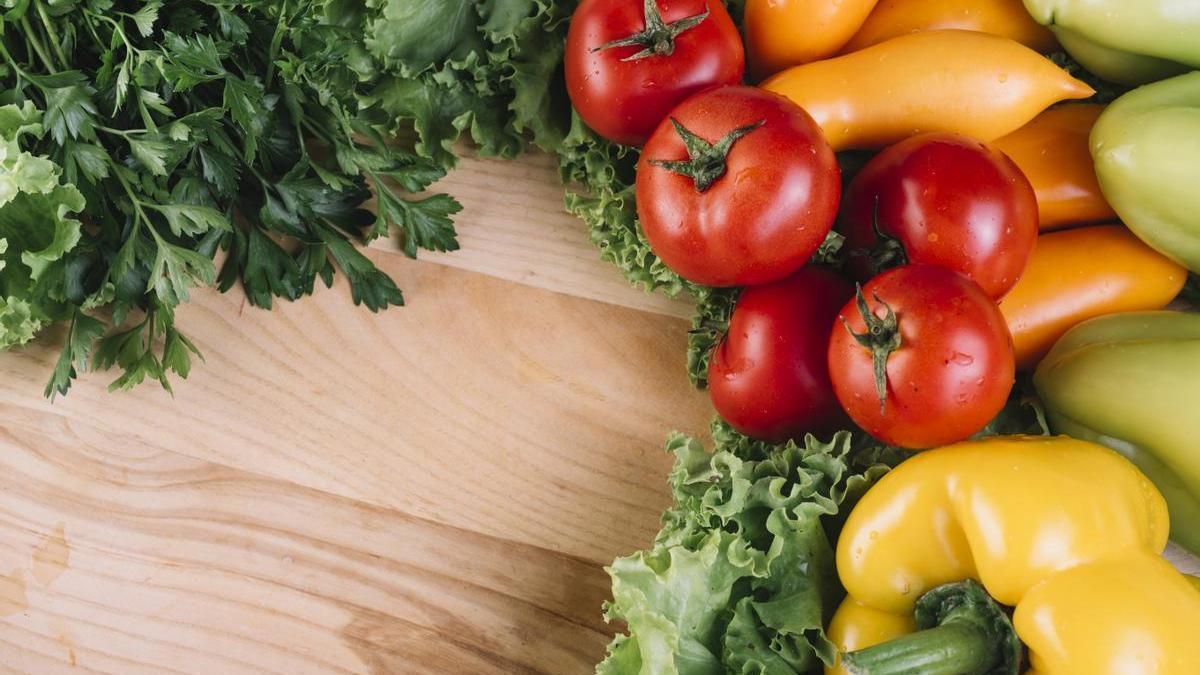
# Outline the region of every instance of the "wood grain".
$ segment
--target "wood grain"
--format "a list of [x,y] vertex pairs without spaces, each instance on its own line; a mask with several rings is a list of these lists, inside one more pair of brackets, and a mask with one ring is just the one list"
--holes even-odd
[[90,374],[65,398],[51,405],[39,395],[54,355],[54,337],[0,359],[0,427],[29,430],[52,429],[85,443],[166,450],[314,488],[450,525],[603,563],[650,540],[669,497],[664,485],[670,459],[661,449],[668,431],[703,432],[712,413],[706,396],[688,386],[683,361],[687,324],[681,320],[554,293],[481,275],[372,252],[373,256],[404,288],[410,305],[374,315],[351,305],[342,285],[269,312],[247,307],[238,293],[199,292],[178,314],[180,328],[198,344],[207,359],[171,397],[151,385],[117,396],[106,392],[107,376]]
[[0,571],[14,580],[0,588],[0,663],[17,672],[214,673],[379,673],[586,672],[602,655],[609,636],[598,612],[608,588],[601,568],[572,557],[426,521],[291,484],[167,452],[115,446],[98,447],[77,436],[20,432],[0,436]]
[[[694,305],[686,298],[672,299],[635,289],[607,262],[602,260],[597,249],[589,241],[586,225],[563,208],[564,189],[558,178],[556,159],[544,153],[532,152],[514,160],[467,157],[435,188],[451,193],[463,204],[464,210],[454,218],[462,249],[451,253],[420,253],[422,260],[469,270],[536,287],[674,317],[691,318]],[[379,241],[373,246],[399,255],[396,241]]]

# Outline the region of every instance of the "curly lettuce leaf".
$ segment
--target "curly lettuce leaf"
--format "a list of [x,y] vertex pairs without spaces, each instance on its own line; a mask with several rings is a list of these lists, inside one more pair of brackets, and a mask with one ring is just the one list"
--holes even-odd
[[634,175],[638,154],[637,149],[606,141],[587,128],[577,114],[573,114],[570,130],[559,149],[560,177],[568,186],[565,204],[568,211],[585,221],[592,241],[600,250],[602,258],[616,265],[630,282],[648,292],[659,291],[673,297],[694,287],[663,263],[652,251],[638,221],[635,200]]
[[813,672],[833,659],[834,649],[822,630],[843,593],[837,581],[832,543],[848,508],[901,456],[886,449],[860,444],[847,432],[840,432],[826,444],[809,435],[802,444],[769,445],[750,440],[717,422],[713,431],[715,449],[710,453],[696,439],[675,435],[666,446],[677,458],[669,479],[675,503],[663,516],[663,526],[650,549],[617,559],[607,570],[613,581],[613,601],[606,606],[607,619],[624,621],[630,631],[611,642],[607,658],[596,668],[601,675],[678,673],[684,675],[732,672],[786,674]]
[[372,84],[363,99],[370,106],[378,105],[393,121],[392,130],[412,129],[417,135],[416,151],[448,167],[455,164],[453,145],[464,135],[472,141],[481,155],[513,157],[525,150],[529,142],[550,152],[558,148],[569,126],[569,106],[559,73],[568,18],[576,3],[547,0],[486,0],[470,3],[434,3],[405,0],[373,0],[363,18],[364,49],[376,62],[368,76]]
[[83,211],[85,200],[74,186],[60,184],[61,168],[50,160],[21,150],[20,144],[25,137],[40,138],[45,131],[41,123],[42,113],[26,100],[23,106],[10,105],[0,106],[0,349],[22,344],[31,340],[47,320],[58,317],[63,310],[50,296],[42,281],[49,266],[59,260],[78,243],[81,234],[80,223],[69,215]]

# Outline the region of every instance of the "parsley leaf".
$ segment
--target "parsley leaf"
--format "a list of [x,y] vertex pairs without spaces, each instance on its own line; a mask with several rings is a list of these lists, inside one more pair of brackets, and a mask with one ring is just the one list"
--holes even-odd
[[[170,389],[170,376],[187,377],[198,351],[174,326],[175,310],[197,287],[242,288],[252,305],[270,308],[275,298],[294,300],[332,282],[339,271],[347,275],[352,300],[375,312],[403,301],[399,288],[356,245],[395,227],[410,257],[420,249],[451,250],[458,246],[450,219],[460,206],[446,195],[420,194],[444,175],[446,160],[422,156],[390,138],[397,126],[375,92],[386,78],[366,46],[368,24],[381,18],[384,7],[327,0],[305,3],[150,0],[138,3],[63,0],[31,13],[22,4],[0,17],[0,164],[0,199],[0,348],[25,342],[53,323],[69,324],[63,351],[45,389],[48,396],[64,394],[84,367],[120,369],[114,390],[153,380]],[[452,69],[467,76],[469,53],[499,43],[482,38],[479,9],[465,5],[458,12],[473,39],[445,38],[450,51],[434,58],[456,62]],[[500,120],[507,98],[492,112],[480,109],[479,97],[465,101],[460,129]],[[496,63],[489,83],[453,85],[474,96],[500,85],[503,67]],[[520,147],[512,130],[487,147],[511,152]],[[366,210],[374,184],[381,205],[379,217]],[[229,253],[218,274],[213,259],[221,248]],[[424,71],[433,79],[447,64],[431,63]],[[71,216],[86,212],[86,228]]]

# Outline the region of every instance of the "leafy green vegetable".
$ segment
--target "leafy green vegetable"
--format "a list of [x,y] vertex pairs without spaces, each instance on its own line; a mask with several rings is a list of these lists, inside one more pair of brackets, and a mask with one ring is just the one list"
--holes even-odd
[[[313,292],[318,279],[328,285],[339,268],[350,280],[352,299],[374,311],[404,302],[398,287],[353,245],[397,231],[409,256],[421,249],[452,250],[458,247],[450,217],[460,206],[445,195],[411,199],[445,174],[443,164],[388,142],[392,113],[373,99],[375,67],[363,43],[368,7],[353,1],[94,0],[20,0],[0,15],[0,121],[5,147],[0,226],[5,241],[0,346],[20,344],[53,321],[70,321],[69,336],[46,392],[62,394],[86,365],[123,370],[113,388],[126,388],[149,378],[168,386],[167,373],[186,377],[197,350],[174,326],[174,311],[195,286],[218,284],[223,291],[241,283],[253,305],[269,308],[275,298],[293,300]],[[524,20],[514,17],[491,37],[494,51],[507,59],[502,43]],[[434,50],[439,30],[429,30],[407,45]],[[220,248],[228,252],[219,273],[213,260]],[[379,205],[377,215],[365,210],[373,191]],[[497,65],[495,70],[516,73],[516,66]],[[86,213],[83,227],[69,213]]]
[[43,136],[42,114],[29,101],[20,106],[12,104],[0,106],[0,349],[23,344],[31,340],[44,324],[66,315],[61,284],[61,262],[64,256],[76,246],[81,236],[81,223],[71,216],[84,209],[84,198],[76,188],[61,183],[61,168],[49,159],[22,151],[20,146],[24,138],[37,139]]
[[723,338],[727,331],[734,307],[740,294],[740,289],[735,288],[723,289],[702,288],[697,290],[697,304],[688,338],[687,355],[687,368],[690,381],[698,388],[706,388],[709,361],[713,351]]
[[483,155],[513,157],[525,149],[529,140],[549,152],[557,148],[567,133],[569,104],[561,81],[560,69],[568,19],[576,3],[572,0],[483,0],[479,2],[415,2],[411,0],[366,0],[366,11],[358,18],[365,33],[364,50],[375,59],[366,74],[371,83],[364,100],[377,105],[394,121],[389,130],[401,131],[410,126],[418,135],[417,151],[446,167],[454,165],[453,143],[465,134]]
[[616,144],[601,138],[585,126],[577,115],[573,115],[570,131],[559,149],[560,175],[567,186],[566,209],[587,222],[592,242],[599,247],[602,257],[616,265],[630,282],[648,291],[659,291],[674,297],[684,290],[691,290],[692,286],[664,264],[651,250],[637,219],[634,185],[634,174],[638,153],[636,149]]
[[804,442],[773,446],[755,442],[716,422],[713,429],[715,450],[708,453],[697,440],[675,435],[666,446],[677,457],[669,479],[675,503],[663,516],[663,526],[651,548],[617,560],[607,569],[613,580],[613,600],[606,608],[607,619],[626,621],[630,634],[616,637],[598,674],[807,673],[832,660],[835,651],[822,630],[843,594],[836,576],[832,544],[850,506],[901,456],[885,449],[855,443],[848,432],[840,432],[825,444],[810,436]]

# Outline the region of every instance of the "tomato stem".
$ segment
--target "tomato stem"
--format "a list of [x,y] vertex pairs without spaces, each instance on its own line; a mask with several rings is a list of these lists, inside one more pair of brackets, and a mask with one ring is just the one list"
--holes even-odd
[[891,353],[901,347],[901,339],[898,318],[890,306],[873,293],[874,300],[885,308],[885,315],[881,318],[871,310],[863,293],[861,285],[857,285],[856,294],[856,306],[868,329],[862,333],[855,333],[845,318],[841,318],[843,325],[856,341],[872,353],[874,377],[882,415],[885,411],[888,383],[886,369],[887,361]]
[[865,260],[867,268],[872,276],[877,275],[885,270],[904,265],[908,263],[907,252],[901,240],[884,231],[879,222],[879,197],[876,195],[872,215],[872,229],[876,239],[874,246],[855,249],[849,255]]
[[674,53],[676,37],[703,22],[710,15],[710,6],[706,3],[704,12],[678,20],[668,24],[663,19],[656,0],[645,0],[644,11],[645,27],[643,31],[623,38],[611,41],[591,50],[596,52],[617,47],[632,46],[641,46],[642,50],[620,60],[626,62],[639,60],[651,56],[668,56]]
[[972,580],[938,586],[925,594],[917,602],[914,612],[919,631],[887,642],[842,655],[842,664],[848,672],[857,675],[1017,675],[1021,660],[1021,644],[1006,611],[988,595],[981,585]]
[[707,191],[727,170],[726,160],[735,142],[747,135],[764,124],[764,120],[733,129],[716,142],[711,144],[689,130],[676,119],[672,117],[671,122],[675,130],[683,141],[689,156],[689,160],[650,160],[650,164],[690,178],[694,181],[696,190],[701,193]]

